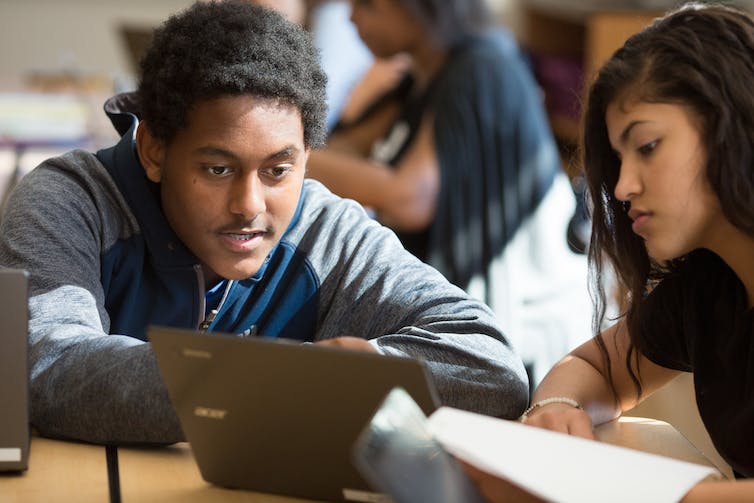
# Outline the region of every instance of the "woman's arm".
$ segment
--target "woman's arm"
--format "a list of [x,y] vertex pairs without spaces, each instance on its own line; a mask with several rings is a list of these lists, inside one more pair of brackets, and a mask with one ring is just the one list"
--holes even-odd
[[744,502],[750,502],[754,500],[754,479],[735,481],[705,481],[701,482],[695,486],[682,498],[681,503],[691,503],[717,501],[724,501],[729,503]]
[[351,90],[340,114],[339,120],[341,124],[350,125],[359,119],[362,115],[379,97],[397,86],[410,69],[411,61],[410,56],[404,53],[400,53],[388,58],[376,58],[368,70]]
[[[582,405],[584,412],[564,403],[550,403],[532,410],[526,419],[527,424],[586,437],[593,438],[592,426],[614,419],[622,412],[634,407],[640,400],[625,363],[630,341],[625,322],[621,321],[603,332],[602,336],[610,358],[610,370],[615,388],[616,396],[612,393],[607,378],[608,372],[596,341],[590,340],[578,347],[552,368],[534,393],[532,403],[555,397],[568,397]],[[677,376],[680,372],[658,366],[640,354],[631,362],[634,373],[640,377],[642,386],[642,400]]]
[[338,129],[327,138],[327,147],[324,151],[347,153],[365,158],[369,157],[373,146],[375,142],[386,135],[399,116],[401,110],[398,101],[386,99],[376,108],[370,111],[366,116],[355,123],[344,128]]
[[363,205],[374,209],[383,223],[394,229],[408,231],[425,229],[434,217],[440,185],[440,174],[432,133],[432,118],[424,118],[417,135],[400,161],[394,168],[362,157],[358,151],[349,153],[334,147],[311,153],[308,163],[308,176],[322,182],[332,191],[338,195],[356,200]]

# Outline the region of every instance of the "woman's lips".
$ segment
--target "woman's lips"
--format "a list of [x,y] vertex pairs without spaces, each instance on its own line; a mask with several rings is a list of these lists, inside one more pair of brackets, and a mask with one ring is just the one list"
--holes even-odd
[[641,210],[633,209],[629,211],[628,216],[633,220],[632,227],[633,233],[640,234],[642,229],[646,226],[648,221],[651,216],[650,212],[643,211]]

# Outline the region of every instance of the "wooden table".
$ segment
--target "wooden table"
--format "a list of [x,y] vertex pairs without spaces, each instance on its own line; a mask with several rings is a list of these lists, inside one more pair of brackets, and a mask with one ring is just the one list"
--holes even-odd
[[108,501],[109,495],[105,448],[99,446],[33,437],[29,453],[29,469],[21,474],[11,473],[0,474],[0,500],[4,503],[42,503],[57,502],[66,503],[71,502],[84,503],[93,502],[102,503]]
[[143,503],[196,502],[273,503],[310,503],[314,501],[239,490],[226,489],[211,485],[202,479],[188,443],[182,443],[165,448],[143,449],[122,447],[118,449],[121,495],[124,503],[135,502]]
[[[70,502],[80,503],[109,501],[108,469],[104,447],[100,446],[32,437],[29,470],[21,474],[0,474],[0,499],[3,503]],[[119,447],[118,452],[119,482],[121,499],[124,503],[222,502],[263,503],[313,503],[308,500],[237,490],[224,489],[206,483],[201,477],[188,444],[182,443],[168,447],[156,448]],[[662,421],[631,417],[625,417],[597,428],[597,436],[601,441],[714,467],[712,463],[672,426]]]
[[716,468],[724,478],[734,478],[731,468],[723,463],[718,464],[714,463],[701,452],[673,426],[663,421],[639,417],[631,417],[625,416],[616,421],[600,425],[596,430],[596,435],[599,440],[608,443],[677,459]]

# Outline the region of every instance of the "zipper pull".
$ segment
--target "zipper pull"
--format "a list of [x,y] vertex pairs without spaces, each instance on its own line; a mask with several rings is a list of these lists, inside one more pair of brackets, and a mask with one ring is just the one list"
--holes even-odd
[[256,337],[258,333],[258,328],[256,324],[252,324],[250,328],[239,334],[242,337]]
[[218,313],[218,309],[212,309],[209,314],[202,322],[199,326],[199,330],[204,333],[209,327],[214,320]]

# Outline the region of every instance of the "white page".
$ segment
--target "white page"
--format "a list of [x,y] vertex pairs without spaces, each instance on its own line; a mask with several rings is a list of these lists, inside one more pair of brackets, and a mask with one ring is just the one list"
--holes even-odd
[[567,503],[642,502],[677,502],[699,481],[709,476],[720,476],[713,468],[528,426],[514,421],[507,421],[442,406],[429,418],[428,428],[450,453],[487,472],[514,482],[532,493],[547,500]]

